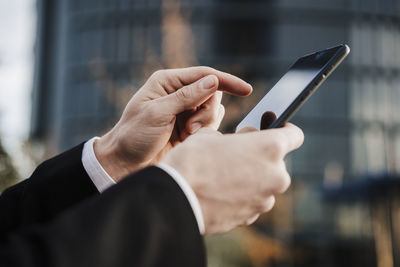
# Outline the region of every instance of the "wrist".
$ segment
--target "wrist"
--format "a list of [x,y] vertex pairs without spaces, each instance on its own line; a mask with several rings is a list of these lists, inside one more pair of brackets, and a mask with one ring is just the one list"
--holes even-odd
[[99,139],[95,141],[93,146],[95,155],[97,159],[101,165],[108,174],[115,182],[119,182],[122,178],[133,172],[134,172],[140,168],[139,164],[132,162],[128,157],[123,154],[123,150],[118,138],[114,138],[114,134],[112,130],[105,135]]

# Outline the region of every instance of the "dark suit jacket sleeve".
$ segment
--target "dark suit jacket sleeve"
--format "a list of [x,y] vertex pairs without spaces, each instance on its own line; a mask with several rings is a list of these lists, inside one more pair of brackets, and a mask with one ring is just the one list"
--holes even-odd
[[180,188],[168,174],[156,167],[151,167],[132,175],[100,195],[83,168],[81,161],[82,144],[40,165],[29,179],[5,191],[0,197],[0,266],[29,267],[44,266],[117,266],[205,266],[205,255],[203,241],[190,205]]
[[0,240],[6,233],[24,226],[38,222],[43,223],[53,218],[66,209],[70,208],[91,196],[98,194],[97,190],[84,169],[81,160],[83,144],[74,148],[46,161],[39,165],[30,178],[6,190],[0,197]]
[[100,267],[111,266],[115,267],[122,266],[169,266],[173,267],[186,266],[196,267],[205,266],[205,255],[203,241],[198,229],[196,220],[190,205],[181,189],[168,174],[156,167],[149,167],[125,179],[99,196],[96,196],[73,208],[54,219],[44,224],[33,224],[9,234],[7,238],[0,246],[0,266],[28,267],[39,266],[43,267],[50,266],[54,267],[63,266],[85,267],[92,266]]

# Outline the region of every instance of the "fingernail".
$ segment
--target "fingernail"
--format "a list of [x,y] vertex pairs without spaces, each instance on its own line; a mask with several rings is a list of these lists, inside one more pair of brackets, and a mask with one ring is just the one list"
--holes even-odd
[[202,126],[201,123],[197,122],[196,122],[191,125],[191,129],[192,133],[194,133],[198,131]]
[[205,78],[200,82],[200,87],[203,89],[207,89],[207,90],[211,89],[215,86],[216,82],[215,78],[214,76],[210,76]]

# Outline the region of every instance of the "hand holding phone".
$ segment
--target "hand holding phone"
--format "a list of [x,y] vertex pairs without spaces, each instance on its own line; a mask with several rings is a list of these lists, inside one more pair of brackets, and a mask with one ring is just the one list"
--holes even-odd
[[317,89],[345,58],[350,53],[350,48],[346,45],[341,45],[304,56],[298,59],[287,72],[275,85],[260,101],[236,127],[236,132],[245,127],[253,127],[259,130],[262,129],[281,127],[288,121],[312,94]]

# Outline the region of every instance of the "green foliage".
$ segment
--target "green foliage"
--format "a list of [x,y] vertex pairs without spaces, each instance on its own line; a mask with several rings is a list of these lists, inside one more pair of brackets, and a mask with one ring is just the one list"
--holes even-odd
[[15,169],[12,164],[11,159],[0,142],[0,193],[4,191],[5,189],[14,184],[18,181],[18,175]]

